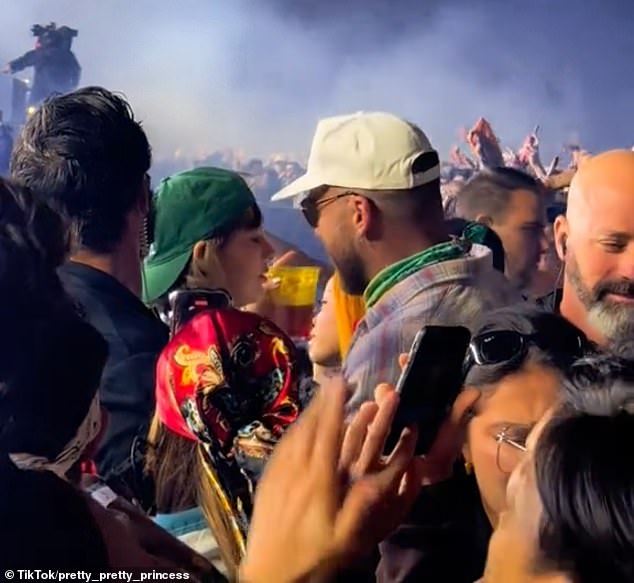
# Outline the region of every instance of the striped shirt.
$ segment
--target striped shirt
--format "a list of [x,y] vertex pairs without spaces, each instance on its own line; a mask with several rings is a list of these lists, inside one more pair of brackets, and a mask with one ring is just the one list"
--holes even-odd
[[502,273],[492,268],[492,254],[486,246],[474,244],[466,257],[445,261],[424,267],[389,290],[366,314],[358,326],[343,367],[343,376],[354,390],[348,403],[348,413],[353,412],[364,402],[372,400],[375,387],[384,382],[395,384],[400,373],[398,358],[400,354],[409,352],[414,338],[419,330],[426,325],[464,326],[473,331],[479,325],[479,317],[486,311],[523,301],[521,295],[511,286]]

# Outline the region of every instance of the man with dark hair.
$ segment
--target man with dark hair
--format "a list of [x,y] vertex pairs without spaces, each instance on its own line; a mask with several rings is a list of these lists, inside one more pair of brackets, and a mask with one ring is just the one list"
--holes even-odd
[[317,127],[306,174],[274,196],[273,200],[292,198],[307,192],[300,204],[305,217],[323,243],[340,275],[344,289],[352,295],[363,295],[368,311],[358,326],[343,368],[345,379],[357,388],[349,404],[351,411],[373,397],[372,388],[381,382],[395,383],[399,375],[398,356],[409,350],[416,334],[425,325],[461,325],[473,327],[482,311],[517,301],[518,295],[492,266],[490,251],[486,247],[449,236],[443,213],[440,189],[440,164],[438,155],[423,132],[415,125],[388,113],[372,112],[323,119]]
[[15,147],[11,165],[12,175],[58,209],[68,218],[76,239],[76,249],[60,274],[68,291],[82,307],[86,317],[101,333],[109,343],[109,356],[101,386],[100,398],[110,417],[108,428],[97,455],[98,468],[103,475],[115,474],[123,476],[128,484],[134,486],[130,472],[132,446],[136,437],[145,436],[154,407],[154,369],[157,356],[167,341],[167,329],[140,301],[142,241],[150,205],[150,187],[147,172],[151,163],[151,149],[145,134],[126,101],[102,88],[91,87],[47,100],[28,121]]
[[541,255],[548,249],[545,234],[545,207],[543,189],[536,180],[524,172],[510,168],[495,168],[482,171],[467,183],[456,195],[456,216],[469,220],[481,222],[491,227],[498,235],[502,241],[506,255],[505,270],[506,276],[517,289],[526,290],[535,276]]

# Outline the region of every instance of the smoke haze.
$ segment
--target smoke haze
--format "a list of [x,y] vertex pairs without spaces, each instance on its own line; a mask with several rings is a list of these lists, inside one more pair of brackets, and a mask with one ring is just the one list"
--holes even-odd
[[405,0],[321,0],[92,0],[4,0],[0,9],[0,61],[9,61],[32,47],[31,24],[54,21],[80,30],[73,48],[83,68],[82,84],[96,84],[125,93],[147,129],[158,157],[181,150],[190,156],[221,147],[241,148],[254,156],[280,151],[306,155],[316,120],[325,115],[367,109],[386,109],[419,123],[443,154],[458,137],[458,127],[472,124],[481,114],[491,120],[504,143],[516,147],[535,124],[541,124],[546,153],[553,154],[564,140],[580,138],[590,150],[634,145],[634,77],[627,72],[634,52],[634,4],[623,0],[557,0],[485,0],[481,2]]

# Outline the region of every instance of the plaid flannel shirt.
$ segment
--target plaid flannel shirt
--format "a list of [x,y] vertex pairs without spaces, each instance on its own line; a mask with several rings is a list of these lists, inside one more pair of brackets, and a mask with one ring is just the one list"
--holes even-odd
[[492,267],[492,255],[488,248],[475,243],[466,257],[442,262],[425,267],[407,278],[390,290],[369,310],[358,326],[343,367],[343,377],[354,388],[348,403],[348,413],[354,412],[362,403],[373,399],[374,389],[380,382],[395,383],[400,373],[398,358],[400,354],[409,352],[415,336],[424,325],[464,326],[473,331],[479,325],[479,318],[484,312],[522,301],[521,295],[515,290],[501,273]]

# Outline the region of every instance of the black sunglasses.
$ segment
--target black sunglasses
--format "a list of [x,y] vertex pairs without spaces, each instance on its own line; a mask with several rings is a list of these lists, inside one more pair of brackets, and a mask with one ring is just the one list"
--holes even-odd
[[481,334],[472,338],[466,357],[464,370],[465,374],[473,365],[491,365],[514,361],[524,356],[531,344],[568,356],[573,360],[582,356],[589,350],[588,342],[582,335],[574,333],[556,335],[545,338],[538,334],[526,335],[512,330],[498,330]]
[[316,228],[319,222],[320,210],[342,198],[357,194],[350,191],[348,191],[334,196],[318,199],[307,197],[300,202],[300,208],[305,219],[312,228]]

